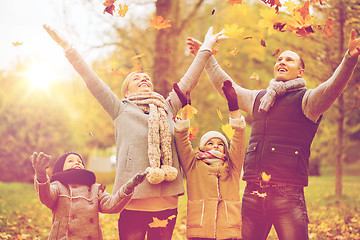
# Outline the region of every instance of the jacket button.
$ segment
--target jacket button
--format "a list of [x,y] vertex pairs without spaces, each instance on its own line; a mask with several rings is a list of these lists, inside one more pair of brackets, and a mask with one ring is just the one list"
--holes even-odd
[[297,151],[295,151],[295,153],[297,156],[299,152]]
[[271,148],[271,151],[275,151],[275,148]]

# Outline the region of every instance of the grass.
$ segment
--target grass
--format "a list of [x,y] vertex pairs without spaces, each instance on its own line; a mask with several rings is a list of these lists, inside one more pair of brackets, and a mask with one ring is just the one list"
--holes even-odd
[[[320,177],[310,177],[309,182],[309,186],[305,190],[307,204],[310,222],[309,227],[309,231],[310,239],[360,239],[360,176],[345,176],[343,179],[343,196],[339,198],[334,196],[334,177],[328,176],[322,176]],[[8,183],[0,182],[0,239],[36,239],[40,240],[47,239],[50,230],[52,219],[51,211],[41,204],[38,199],[33,185],[28,183]],[[118,214],[101,214],[100,217],[104,239],[118,239],[117,234],[117,224]],[[186,229],[186,197],[182,195],[179,199],[179,213],[173,236],[173,239],[178,240],[186,239],[185,235]],[[268,239],[277,239],[273,228]],[[111,192],[113,185],[109,185],[106,190]],[[242,181],[240,189],[244,189],[245,184]]]

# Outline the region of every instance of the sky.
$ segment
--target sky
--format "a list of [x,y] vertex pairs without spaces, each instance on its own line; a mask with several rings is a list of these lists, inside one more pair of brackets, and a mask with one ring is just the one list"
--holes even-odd
[[[104,24],[104,21],[121,21],[125,22],[128,19],[112,16],[109,14],[103,14],[103,0],[98,1],[99,6],[96,6],[97,1],[91,6],[86,0],[0,0],[0,71],[11,71],[19,62],[30,61],[34,67],[41,69],[45,69],[54,77],[70,78],[77,75],[65,57],[61,47],[56,44],[42,27],[43,24],[47,24],[56,29],[70,41],[77,48],[88,63],[105,56],[111,49],[108,48],[96,49],[90,47],[100,45],[106,41],[106,36],[102,34],[106,27],[112,26],[109,24]],[[136,12],[136,14],[140,14],[138,9],[130,11],[131,4],[129,4],[129,17]],[[16,47],[12,44],[17,42],[22,44]]]

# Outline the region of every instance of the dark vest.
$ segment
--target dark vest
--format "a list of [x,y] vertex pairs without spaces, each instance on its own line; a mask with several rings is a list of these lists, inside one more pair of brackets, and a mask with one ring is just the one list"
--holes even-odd
[[321,119],[321,116],[316,124],[305,116],[302,110],[302,100],[305,93],[306,89],[287,93],[285,95],[277,97],[275,102],[268,112],[258,112],[261,97],[267,92],[264,90],[260,91],[255,100],[253,111],[253,121],[251,134],[249,142],[249,146],[245,156],[243,181],[259,181],[263,172],[271,176],[270,183],[276,183],[296,185],[307,186],[308,182],[310,147]]

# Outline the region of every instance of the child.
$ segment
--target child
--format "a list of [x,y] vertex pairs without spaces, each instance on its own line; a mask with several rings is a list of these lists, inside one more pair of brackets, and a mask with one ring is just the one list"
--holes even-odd
[[104,213],[118,213],[122,211],[126,205],[131,199],[134,188],[144,180],[147,172],[139,173],[122,186],[120,190],[113,195],[106,192],[105,187],[99,184],[95,183],[95,173],[84,169],[84,163],[80,155],[74,152],[69,152],[62,155],[55,163],[52,176],[50,181],[46,173],[51,158],[48,154],[34,152],[30,158],[35,171],[35,177],[34,182],[41,202],[53,211],[53,221],[49,239],[67,239],[71,237],[78,239],[102,239],[102,234],[99,222],[99,212]]
[[[235,131],[234,135],[231,142],[230,149],[224,135],[216,131],[210,131],[203,135],[200,141],[199,149],[196,152],[192,147],[188,137],[188,132],[190,124],[190,120],[176,120],[175,125],[175,138],[179,156],[180,162],[185,173],[187,182],[187,239],[241,239],[241,205],[239,189],[239,181],[244,159],[245,149],[245,124],[244,117],[240,114],[235,92],[230,81],[224,83],[223,90],[227,100],[230,112],[230,124]],[[173,87],[184,105],[190,102],[188,94],[184,95],[175,83]]]

